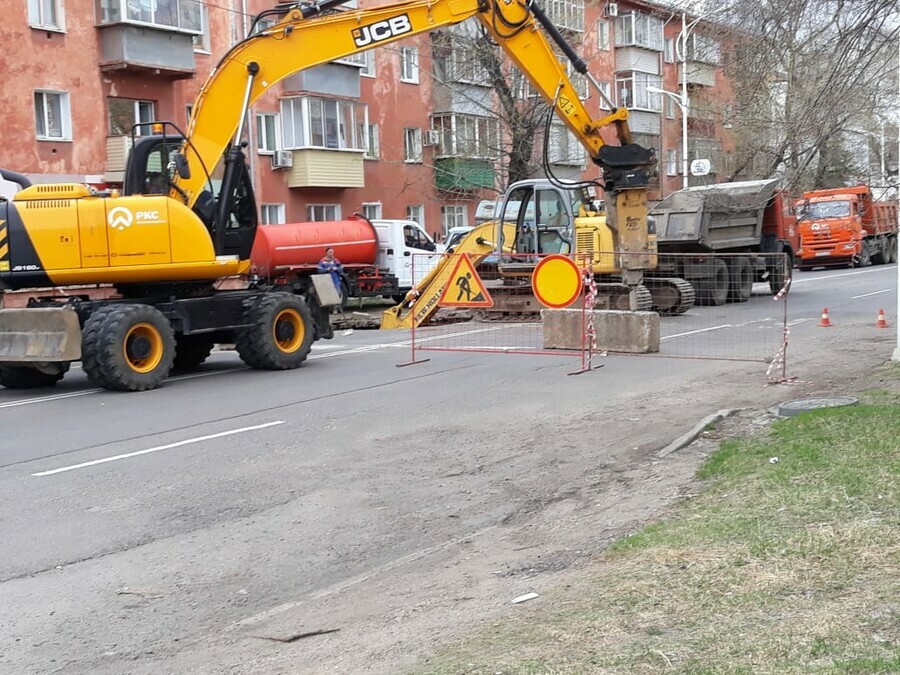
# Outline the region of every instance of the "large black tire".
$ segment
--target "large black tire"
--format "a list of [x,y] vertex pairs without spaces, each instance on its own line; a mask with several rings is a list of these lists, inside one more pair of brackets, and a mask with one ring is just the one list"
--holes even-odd
[[750,259],[743,256],[728,258],[729,285],[728,300],[732,302],[740,303],[748,301],[752,295],[752,290],[754,278],[753,268]]
[[711,263],[712,267],[711,276],[694,282],[696,294],[696,301],[697,305],[714,306],[721,306],[727,302],[730,287],[729,272],[726,264],[721,258],[714,258]]
[[872,251],[870,260],[872,265],[880,265],[887,262],[887,238],[884,237],[879,240],[875,250]]
[[54,385],[61,380],[69,369],[70,363],[47,364],[48,368],[42,370],[35,366],[0,365],[0,385],[8,389],[27,389],[47,387]]
[[885,262],[889,264],[897,261],[897,244],[896,239],[892,237],[888,237],[886,245],[886,257]]
[[236,332],[235,343],[240,358],[251,368],[266,370],[286,370],[298,368],[309,355],[314,335],[314,328],[310,312],[303,298],[287,293],[267,293],[261,297],[248,300],[245,306],[246,317],[251,326]]
[[778,294],[786,285],[789,291],[792,278],[793,260],[788,252],[785,257],[779,256],[774,256],[768,261],[769,269],[769,274],[768,281],[770,289],[773,295]]
[[152,306],[139,304],[122,304],[102,308],[91,315],[84,326],[82,350],[82,366],[90,381],[107,389],[121,391],[142,391],[156,388],[169,375],[175,356],[175,343],[174,332],[169,322],[161,312]]
[[202,335],[176,335],[175,354],[172,370],[182,373],[188,373],[196,371],[206,360],[210,355],[214,345],[214,341]]

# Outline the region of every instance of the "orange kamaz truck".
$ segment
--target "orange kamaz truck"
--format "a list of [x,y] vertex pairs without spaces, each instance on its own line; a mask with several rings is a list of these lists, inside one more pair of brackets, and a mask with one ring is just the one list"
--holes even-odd
[[818,266],[860,266],[889,263],[896,260],[897,252],[898,214],[896,201],[875,201],[870,187],[863,185],[858,186],[817,190],[804,193],[798,205],[798,227],[800,235],[800,247],[798,251],[798,266],[803,272]]

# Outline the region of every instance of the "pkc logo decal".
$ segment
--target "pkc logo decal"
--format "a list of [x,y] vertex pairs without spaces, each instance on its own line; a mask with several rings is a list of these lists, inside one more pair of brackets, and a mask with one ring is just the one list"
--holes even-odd
[[135,220],[150,223],[160,221],[159,211],[155,210],[133,212],[129,209],[123,206],[116,206],[110,210],[107,217],[107,221],[110,227],[118,231],[123,231],[131,226]]
[[411,32],[412,28],[408,14],[404,14],[384,20],[361,26],[352,30],[352,35],[354,42],[357,47],[363,47]]
[[108,214],[107,219],[109,226],[115,230],[122,231],[130,227],[134,220],[133,213],[125,207],[118,206],[111,209]]

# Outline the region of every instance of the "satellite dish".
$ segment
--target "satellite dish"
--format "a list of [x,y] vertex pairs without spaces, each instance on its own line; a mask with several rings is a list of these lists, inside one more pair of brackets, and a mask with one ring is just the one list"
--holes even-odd
[[691,176],[705,176],[709,174],[711,169],[711,164],[709,159],[696,159],[691,162],[690,169]]

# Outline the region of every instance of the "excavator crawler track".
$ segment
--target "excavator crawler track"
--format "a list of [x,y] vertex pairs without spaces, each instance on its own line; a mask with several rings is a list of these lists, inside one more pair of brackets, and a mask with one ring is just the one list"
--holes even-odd
[[653,297],[653,309],[663,316],[677,316],[685,313],[695,304],[695,293],[693,285],[684,279],[674,277],[670,278],[658,278],[644,279]]

